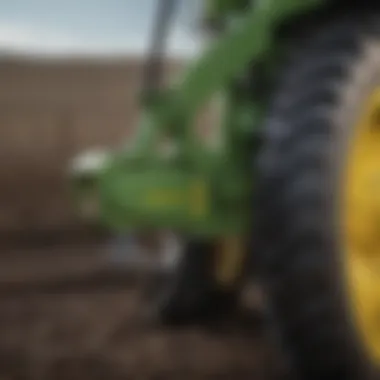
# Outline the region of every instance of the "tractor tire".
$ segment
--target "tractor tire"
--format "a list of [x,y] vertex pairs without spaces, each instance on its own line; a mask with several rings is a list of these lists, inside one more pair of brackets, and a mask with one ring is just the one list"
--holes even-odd
[[169,327],[195,325],[204,325],[210,322],[214,322],[218,319],[222,320],[232,314],[236,308],[239,286],[234,286],[227,289],[222,289],[217,282],[214,274],[215,246],[211,243],[200,241],[187,241],[184,245],[177,264],[174,270],[170,272],[156,272],[150,279],[144,293],[144,304],[148,307],[145,314],[151,323]]
[[[347,379],[364,380],[380,378],[380,365],[379,354],[367,340],[366,330],[358,311],[370,305],[354,291],[359,277],[355,274],[362,269],[366,258],[359,258],[359,248],[351,249],[356,232],[347,232],[346,195],[351,192],[348,179],[350,163],[360,150],[354,150],[358,140],[375,143],[380,135],[380,10],[350,12],[323,19],[309,26],[290,41],[289,55],[278,73],[276,88],[263,128],[263,144],[257,160],[258,171],[256,200],[259,244],[256,256],[280,346],[288,357],[297,379]],[[373,125],[366,133],[372,134],[370,138],[359,137],[360,121],[375,90],[379,107],[371,114]],[[380,280],[380,250],[372,251],[377,260],[365,269],[372,275],[364,276],[361,280]],[[372,163],[380,175],[380,143],[376,149],[369,147],[367,151]],[[379,307],[380,297],[375,296],[368,301]],[[378,326],[371,334],[380,336],[380,307]],[[359,198],[354,198],[355,205],[361,210]]]

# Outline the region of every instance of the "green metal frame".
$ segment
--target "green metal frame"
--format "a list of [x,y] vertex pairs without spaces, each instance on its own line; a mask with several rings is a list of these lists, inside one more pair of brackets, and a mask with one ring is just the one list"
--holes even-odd
[[[101,221],[111,228],[122,230],[126,228],[174,228],[188,233],[214,236],[235,233],[244,233],[249,227],[251,220],[249,200],[254,189],[251,165],[253,158],[253,147],[266,105],[266,100],[243,95],[233,85],[252,63],[261,62],[272,63],[275,46],[274,31],[283,21],[318,7],[327,0],[272,0],[260,1],[214,0],[209,2],[208,12],[212,17],[223,18],[228,22],[227,31],[197,60],[190,65],[183,78],[165,92],[154,96],[154,100],[146,106],[132,144],[116,152],[111,152],[109,158],[99,170],[90,191],[98,197]],[[221,145],[217,149],[212,149],[198,139],[193,128],[196,116],[203,105],[219,92],[225,99],[223,122],[219,129]],[[160,152],[158,142],[163,138],[170,138],[175,147],[171,156],[166,156]],[[88,195],[88,189],[80,178],[75,177],[75,188],[81,198]]]

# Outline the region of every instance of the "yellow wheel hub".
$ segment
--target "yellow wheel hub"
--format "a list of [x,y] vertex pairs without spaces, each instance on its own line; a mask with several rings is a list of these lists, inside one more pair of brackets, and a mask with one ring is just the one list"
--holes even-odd
[[348,164],[347,179],[344,190],[345,194],[344,221],[344,240],[348,274],[349,290],[355,325],[367,351],[376,363],[380,364],[380,90],[377,90],[370,98],[359,121],[355,127],[348,158]]

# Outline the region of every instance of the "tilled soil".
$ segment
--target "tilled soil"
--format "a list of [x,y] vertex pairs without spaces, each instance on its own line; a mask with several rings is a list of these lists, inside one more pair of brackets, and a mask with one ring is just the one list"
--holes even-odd
[[[29,380],[147,379],[246,379],[269,380],[281,375],[280,362],[262,326],[253,326],[243,331],[237,322],[220,328],[206,329],[197,328],[184,330],[168,331],[158,327],[144,325],[139,318],[140,303],[139,288],[136,282],[130,280],[120,281],[120,272],[114,276],[109,271],[104,275],[102,259],[93,248],[78,248],[15,252],[7,252],[0,256],[0,380]],[[45,285],[58,280],[61,286],[51,287]],[[74,284],[70,286],[70,279],[75,279]],[[41,286],[34,287],[37,282]]]

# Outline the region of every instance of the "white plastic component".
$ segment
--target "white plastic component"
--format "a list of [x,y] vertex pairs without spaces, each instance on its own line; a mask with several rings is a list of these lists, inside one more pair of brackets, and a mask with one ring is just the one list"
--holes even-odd
[[75,158],[72,162],[70,169],[71,173],[75,175],[89,174],[96,173],[104,167],[106,163],[108,158],[108,154],[106,151],[98,149],[99,150],[92,150],[84,153]]

